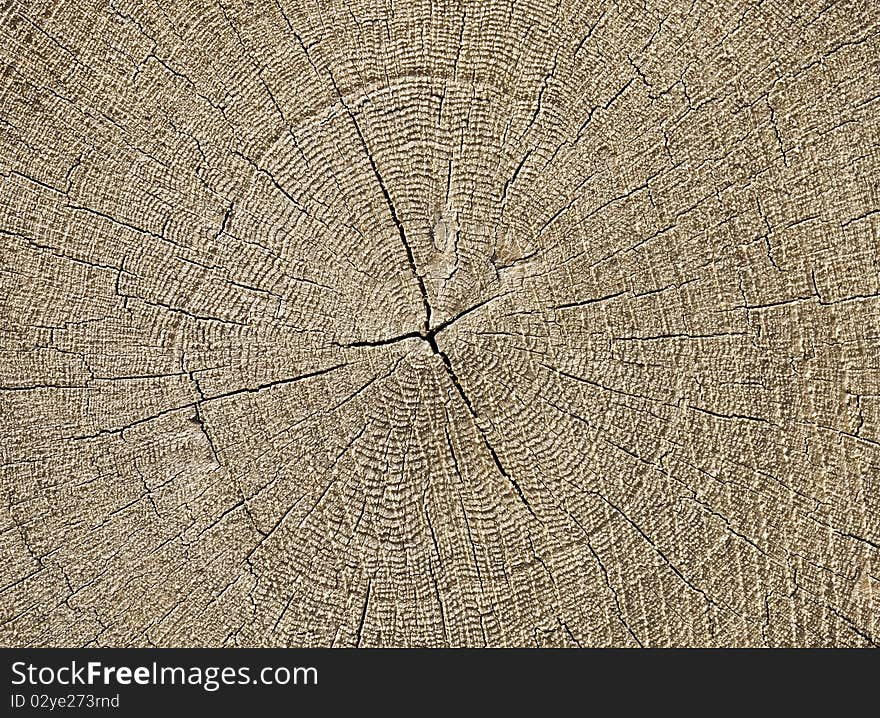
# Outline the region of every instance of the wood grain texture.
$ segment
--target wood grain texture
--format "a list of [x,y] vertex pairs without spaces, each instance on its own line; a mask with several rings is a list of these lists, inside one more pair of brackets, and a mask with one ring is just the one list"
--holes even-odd
[[6,0],[0,8],[0,229],[3,332],[0,338],[0,643],[5,645],[512,646],[863,646],[880,642],[880,9],[873,0],[660,1],[124,0],[40,2]]

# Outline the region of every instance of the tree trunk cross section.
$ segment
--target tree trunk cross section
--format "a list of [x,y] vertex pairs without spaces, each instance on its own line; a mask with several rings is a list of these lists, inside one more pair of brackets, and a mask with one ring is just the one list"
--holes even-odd
[[876,2],[645,2],[266,0],[47,3],[13,0],[0,8],[0,427],[0,644],[28,646],[877,646],[880,638],[880,8]]

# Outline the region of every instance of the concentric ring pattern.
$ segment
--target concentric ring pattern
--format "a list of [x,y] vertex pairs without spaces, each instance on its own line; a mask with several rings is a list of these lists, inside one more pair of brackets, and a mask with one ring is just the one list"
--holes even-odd
[[863,646],[880,642],[880,11],[871,1],[672,1],[124,0],[33,2],[6,0],[0,9],[0,230],[3,327],[0,352],[0,642],[6,645],[509,646]]

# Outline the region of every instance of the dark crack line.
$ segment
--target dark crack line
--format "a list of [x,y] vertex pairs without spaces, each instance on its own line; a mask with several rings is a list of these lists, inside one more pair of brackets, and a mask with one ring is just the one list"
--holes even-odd
[[[528,511],[535,519],[540,521],[516,479],[507,471],[485,431],[480,425],[475,407],[465,391],[448,355],[441,350],[436,340],[436,335],[463,317],[504,295],[502,294],[479,302],[432,328],[427,324],[424,330],[417,332],[410,332],[388,338],[373,340],[362,340],[345,344],[334,343],[344,348],[385,346],[410,339],[420,338],[429,345],[433,353],[439,357],[449,378],[470,415],[483,443],[499,473],[509,482]],[[430,313],[428,319],[430,323]]]
[[576,301],[555,305],[549,308],[555,310],[560,310],[586,306],[615,299],[628,293],[628,290],[623,290],[621,291],[603,296]]
[[420,332],[410,332],[387,338],[383,338],[372,340],[361,340],[345,343],[333,342],[333,345],[345,348],[352,348],[373,347],[386,346],[410,339],[424,339],[424,334]]
[[357,630],[356,643],[356,647],[360,647],[369,607],[372,587],[372,579],[368,578],[367,590],[362,612]]
[[440,357],[447,374],[461,399],[471,416],[474,425],[481,437],[482,441],[498,471],[509,483],[513,488],[523,504],[529,512],[536,520],[540,520],[532,508],[521,487],[514,477],[510,475],[504,466],[490,441],[485,431],[479,424],[478,417],[473,404],[466,393],[452,365],[451,361],[446,353],[439,349],[434,335],[430,333],[425,338],[436,355]]
[[440,353],[436,346],[435,337],[460,319],[495,300],[505,296],[511,292],[506,292],[477,303],[431,328],[409,332],[385,338],[361,340],[350,342],[331,342],[335,346],[346,348],[373,347],[387,346],[410,339],[421,339],[427,341],[435,353]]
[[206,397],[203,401],[204,403],[231,397],[245,393],[258,393],[265,390],[297,382],[311,378],[321,376],[347,366],[344,362],[327,368],[320,369],[315,371],[288,378],[265,383],[252,388],[247,387],[226,392]]
[[356,116],[347,103],[337,84],[334,76],[328,67],[327,71],[334,89],[343,107],[351,120],[379,187],[384,198],[393,222],[397,229],[400,239],[405,251],[410,269],[418,285],[425,314],[424,330],[428,331],[431,325],[432,311],[424,279],[417,270],[414,254],[406,234],[405,229],[398,215],[395,205],[379,170],[378,166],[366,140]]

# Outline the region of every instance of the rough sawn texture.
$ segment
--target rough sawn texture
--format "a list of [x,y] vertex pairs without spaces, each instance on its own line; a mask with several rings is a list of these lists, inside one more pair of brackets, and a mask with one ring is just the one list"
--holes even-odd
[[880,9],[874,0],[633,2],[327,0],[6,2],[0,8],[0,643],[5,645],[582,646],[866,646],[880,643]]

